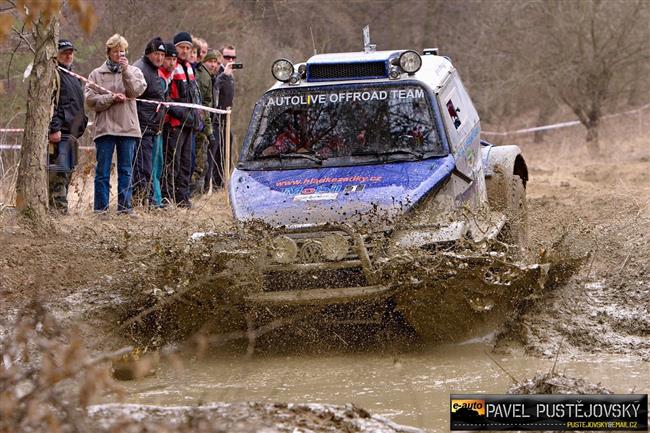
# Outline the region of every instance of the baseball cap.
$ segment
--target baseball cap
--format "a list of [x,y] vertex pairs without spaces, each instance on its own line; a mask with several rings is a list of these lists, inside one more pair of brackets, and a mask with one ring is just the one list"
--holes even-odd
[[66,39],[60,39],[58,42],[58,51],[64,51],[69,50],[71,49],[76,51],[76,49],[73,45],[71,41]]

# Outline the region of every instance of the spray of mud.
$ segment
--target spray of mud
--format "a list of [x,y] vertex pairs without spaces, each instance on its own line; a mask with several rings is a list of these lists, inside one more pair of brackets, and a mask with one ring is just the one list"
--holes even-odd
[[[373,299],[336,305],[318,302],[298,305],[277,303],[270,307],[251,304],[245,299],[249,294],[261,292],[268,279],[264,272],[269,262],[274,240],[282,231],[256,223],[229,230],[197,233],[171,246],[167,243],[153,248],[146,267],[137,275],[116,281],[117,286],[130,285],[132,293],[137,293],[119,313],[121,325],[138,347],[156,348],[192,336],[198,345],[236,339],[249,340],[249,350],[261,336],[282,328],[286,338],[300,342],[332,338],[347,347],[363,348],[387,340],[409,344],[413,342],[455,342],[499,330],[503,340],[516,339],[516,318],[545,293],[565,281],[586,259],[586,254],[570,250],[570,245],[560,239],[531,260],[532,254],[525,255],[497,240],[479,243],[463,242],[445,249],[430,250],[419,248],[401,249],[376,248],[371,277],[373,284],[388,288],[383,296]],[[315,277],[302,273],[299,278],[307,284]],[[374,241],[385,245],[387,235],[383,234]],[[340,274],[344,283],[350,283],[350,274]],[[285,279],[276,284],[290,284]]]

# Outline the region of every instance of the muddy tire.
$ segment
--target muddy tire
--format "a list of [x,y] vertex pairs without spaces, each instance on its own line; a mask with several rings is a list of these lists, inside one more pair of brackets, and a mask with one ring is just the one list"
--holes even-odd
[[522,180],[519,176],[515,175],[509,179],[509,187],[507,193],[507,207],[505,210],[507,222],[503,232],[504,241],[511,244],[523,247],[526,246],[528,230],[528,215],[526,195],[526,190]]
[[521,176],[502,173],[498,173],[492,178],[487,180],[486,185],[489,205],[492,210],[503,212],[508,219],[499,237],[503,241],[509,244],[525,246],[527,239],[528,214],[527,209],[526,190]]

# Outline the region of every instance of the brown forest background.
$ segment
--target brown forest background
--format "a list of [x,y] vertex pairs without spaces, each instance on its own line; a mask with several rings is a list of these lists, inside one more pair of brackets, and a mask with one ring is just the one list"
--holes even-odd
[[[355,51],[362,49],[361,28],[370,25],[372,39],[378,50],[439,47],[441,54],[449,56],[457,67],[479,110],[484,126],[492,130],[507,130],[581,117],[587,122],[605,114],[641,106],[650,101],[650,0],[503,1],[314,1],[158,0],[92,0],[98,22],[92,34],[84,33],[76,17],[64,3],[60,36],[72,39],[77,47],[76,70],[85,76],[104,60],[104,41],[116,31],[129,40],[129,58],[132,63],[142,55],[145,43],[157,34],[169,41],[177,31],[186,31],[206,39],[213,48],[230,42],[238,48],[238,61],[245,63],[245,69],[237,74],[237,94],[233,118],[237,145],[241,143],[255,101],[273,83],[270,68],[272,61],[281,57],[304,62],[312,53]],[[0,127],[23,127],[27,82],[23,80],[23,72],[33,57],[27,45],[12,32],[0,46]]]

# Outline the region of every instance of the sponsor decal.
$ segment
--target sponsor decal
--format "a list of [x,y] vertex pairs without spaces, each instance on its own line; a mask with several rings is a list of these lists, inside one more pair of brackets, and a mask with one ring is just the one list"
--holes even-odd
[[290,106],[348,102],[362,102],[391,99],[394,100],[408,100],[424,98],[424,89],[393,89],[391,90],[357,91],[350,91],[330,93],[294,95],[290,96],[270,96],[266,102],[266,106]]
[[316,185],[328,183],[346,183],[350,182],[367,183],[377,183],[383,181],[383,176],[354,176],[332,177],[326,176],[328,177],[313,178],[292,179],[275,182],[276,187],[306,185]]
[[315,186],[303,186],[289,187],[282,189],[285,194],[294,196],[297,195],[306,195],[322,193],[337,193],[341,191],[343,185],[319,185]]
[[525,430],[561,431],[590,430],[615,431],[619,430],[638,431],[648,431],[648,394],[573,395],[547,394],[524,395],[466,394],[450,396],[450,429],[468,431],[483,430],[502,431]]
[[344,189],[345,194],[346,193],[357,192],[361,192],[365,189],[365,185],[363,184],[359,184],[355,185],[346,185]]
[[309,193],[307,194],[301,194],[294,196],[293,201],[315,201],[334,200],[338,197],[338,193]]

